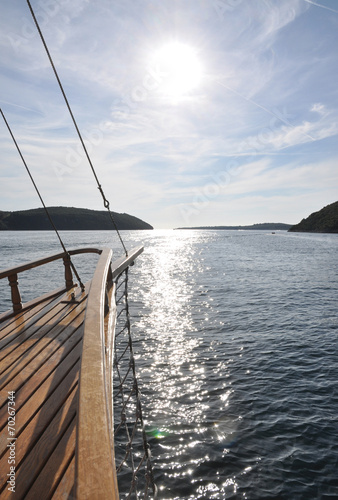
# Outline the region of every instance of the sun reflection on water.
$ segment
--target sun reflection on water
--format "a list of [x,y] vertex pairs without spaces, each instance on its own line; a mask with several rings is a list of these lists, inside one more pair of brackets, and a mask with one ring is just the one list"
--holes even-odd
[[[207,395],[205,388],[206,369],[204,361],[199,358],[199,348],[203,340],[198,334],[196,316],[196,308],[194,302],[196,294],[196,274],[199,268],[195,253],[195,247],[189,239],[173,237],[173,239],[163,238],[156,247],[146,248],[147,272],[146,279],[140,271],[143,281],[139,286],[144,309],[136,327],[145,335],[145,342],[153,346],[147,354],[151,368],[147,374],[151,388],[148,395],[150,400],[147,406],[150,410],[147,416],[147,435],[154,440],[157,448],[158,462],[168,478],[192,478],[199,463],[206,459],[192,460],[193,450],[198,449],[201,444],[202,429],[201,425],[208,410]],[[199,315],[206,317],[206,312],[200,308]],[[148,388],[143,387],[142,392],[147,394]]]
[[[226,458],[238,439],[239,418],[227,414],[233,391],[228,376],[230,360],[222,361],[219,357],[219,341],[209,336],[210,324],[218,320],[213,298],[209,292],[210,280],[205,266],[196,234],[189,237],[186,232],[183,236],[174,234],[170,237],[158,238],[156,244],[145,249],[144,266],[138,273],[139,281],[135,289],[135,296],[141,297],[142,310],[137,319],[136,327],[144,347],[138,366],[141,370],[142,392],[147,401],[146,429],[161,477],[165,485],[163,497],[167,499],[190,498],[222,498],[222,491],[229,491],[231,482],[233,492],[237,483],[229,477],[221,478],[217,488],[209,474],[221,474],[223,463],[213,466],[216,455],[218,461]],[[211,408],[211,400],[213,405],[217,404],[218,412]],[[227,486],[222,486],[222,481],[228,481]]]
[[197,362],[197,349],[200,343],[199,339],[190,334],[196,330],[192,317],[191,300],[194,290],[194,283],[187,281],[187,275],[193,271],[193,248],[183,239],[173,238],[169,244],[167,239],[163,244],[165,248],[165,252],[158,248],[146,249],[147,258],[151,260],[150,268],[151,272],[142,291],[144,304],[146,304],[147,314],[140,321],[138,327],[144,331],[146,336],[150,336],[156,340],[156,348],[153,353],[152,371],[156,373],[156,379],[154,383],[157,389],[156,394],[161,398],[160,405],[155,412],[161,413],[168,404],[175,404],[183,397],[196,392],[197,379],[203,378],[203,368]]

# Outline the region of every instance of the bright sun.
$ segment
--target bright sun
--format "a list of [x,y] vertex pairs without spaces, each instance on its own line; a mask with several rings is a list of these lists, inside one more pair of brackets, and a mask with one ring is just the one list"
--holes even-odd
[[176,42],[172,42],[159,49],[154,55],[154,63],[161,75],[161,82],[160,87],[162,92],[168,96],[177,99],[182,97],[188,94],[199,85],[201,79],[202,69],[195,50],[191,47],[182,43]]

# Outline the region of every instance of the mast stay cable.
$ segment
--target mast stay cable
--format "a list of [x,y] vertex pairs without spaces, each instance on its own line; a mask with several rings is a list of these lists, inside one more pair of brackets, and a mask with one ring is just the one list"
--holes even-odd
[[25,160],[17,142],[11,129],[1,108],[0,107],[0,112],[3,118],[5,123],[14,143],[19,154],[22,160],[28,174],[37,193],[45,211],[48,218],[56,234],[63,249],[66,254],[72,269],[78,281],[83,293],[85,291],[85,287],[81,280],[77,271],[74,265],[59,233],[51,217],[42,197],[28,166]]
[[[142,415],[140,396],[137,386],[137,381],[134,364],[134,358],[132,350],[131,333],[131,325],[129,317],[128,292],[128,267],[125,274],[123,298],[124,306],[122,304],[122,309],[126,314],[126,321],[120,332],[115,331],[115,349],[117,342],[117,336],[124,332],[127,336],[127,346],[129,346],[129,360],[131,364],[127,371],[132,371],[132,376],[130,381],[131,391],[127,399],[131,402],[131,396],[135,394],[136,400],[136,421],[134,425],[134,430],[140,424],[143,441],[144,455],[141,459],[137,469],[133,471],[133,478],[131,488],[127,498],[131,498],[132,491],[138,499],[138,493],[136,489],[137,483],[137,472],[139,472],[141,465],[146,461],[146,485],[144,495],[144,499],[148,498],[148,489],[150,485],[154,493],[153,499],[157,500],[157,488],[154,480],[151,462],[150,461],[150,448],[147,441],[144,423]],[[43,35],[29,0],[27,1],[30,11],[51,65],[58,83],[83,149],[102,197],[104,206],[108,211],[111,220],[125,252],[128,257],[128,252],[125,246],[111,211],[109,202],[106,198],[85,144],[61,82],[51,56]],[[114,368],[119,374],[119,363],[116,357],[114,360]],[[132,449],[131,441],[128,439],[127,448],[127,457]],[[127,355],[128,351],[122,341],[122,349]],[[125,405],[123,403],[123,411],[126,411]],[[121,298],[115,302],[117,304]],[[119,386],[118,391],[122,388]],[[125,466],[127,464],[124,459]]]
[[103,201],[104,206],[108,211],[110,218],[119,237],[121,243],[125,252],[126,256],[128,256],[128,252],[125,246],[122,238],[118,229],[110,208],[110,203],[106,198],[92,162],[78,126],[73,113],[59,77],[48,48],[41,30],[29,0],[26,1],[28,5],[35,24],[38,31],[53,70],[66,104],[71,117],[79,138],[93,174],[99,190],[101,194]]

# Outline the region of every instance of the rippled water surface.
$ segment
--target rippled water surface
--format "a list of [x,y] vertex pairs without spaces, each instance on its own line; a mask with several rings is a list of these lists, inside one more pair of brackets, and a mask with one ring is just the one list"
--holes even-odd
[[[337,315],[338,235],[318,235],[278,232],[274,234],[258,231],[144,231],[122,233],[129,248],[143,242],[145,250],[130,272],[130,291],[135,353],[149,440],[152,450],[156,481],[160,489],[159,498],[171,500],[243,498],[250,499],[338,499],[338,363],[337,342],[338,326]],[[58,243],[52,232],[1,232],[0,236],[1,268],[59,251]],[[59,285],[56,266],[52,273],[33,270],[20,280],[24,300]],[[120,252],[116,238],[107,232],[63,232],[63,236],[69,248],[80,246],[112,246],[117,257]],[[94,256],[84,262],[75,262],[84,280],[89,278]],[[9,308],[9,286],[0,282],[1,311]],[[35,286],[38,275],[43,285]]]

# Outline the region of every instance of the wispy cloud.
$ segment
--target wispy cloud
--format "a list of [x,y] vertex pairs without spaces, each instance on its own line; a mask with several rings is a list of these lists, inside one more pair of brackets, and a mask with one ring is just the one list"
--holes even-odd
[[322,4],[314,1],[312,0],[303,0],[309,4],[316,6],[334,13],[338,14],[338,10],[332,8]]
[[314,112],[315,112],[323,116],[327,115],[328,112],[325,105],[320,103],[316,103],[311,107],[311,111]]
[[[73,110],[101,179],[114,199],[114,209],[141,215],[156,226],[177,226],[182,220],[182,206],[191,207],[194,199],[208,201],[199,204],[195,220],[214,223],[222,211],[230,211],[235,222],[245,215],[239,200],[245,200],[246,213],[252,213],[253,218],[263,212],[264,203],[277,204],[282,217],[283,200],[289,200],[288,207],[296,207],[295,199],[304,200],[299,212],[310,205],[305,190],[311,191],[313,200],[333,199],[334,165],[338,155],[337,147],[332,139],[338,132],[337,86],[338,70],[336,48],[338,41],[335,10],[319,2],[302,0],[239,2],[210,2],[135,1],[115,2],[104,0],[96,4],[81,0],[66,3],[62,0],[46,3],[31,0]],[[49,203],[101,208],[101,203],[63,100],[25,3],[20,0],[0,3],[0,67],[1,101],[29,163]],[[173,39],[193,46],[199,56],[204,73],[199,88],[175,102],[161,92],[161,72],[151,64],[153,51]],[[3,192],[0,209],[30,208],[34,195],[25,194],[25,180],[5,129],[0,126],[1,170]],[[14,173],[19,177],[17,197],[11,194]]]
[[304,121],[302,123],[296,126],[283,126],[278,134],[271,138],[269,144],[278,150],[290,147],[294,147],[308,142],[317,141],[334,136],[338,134],[338,122],[329,123]]

